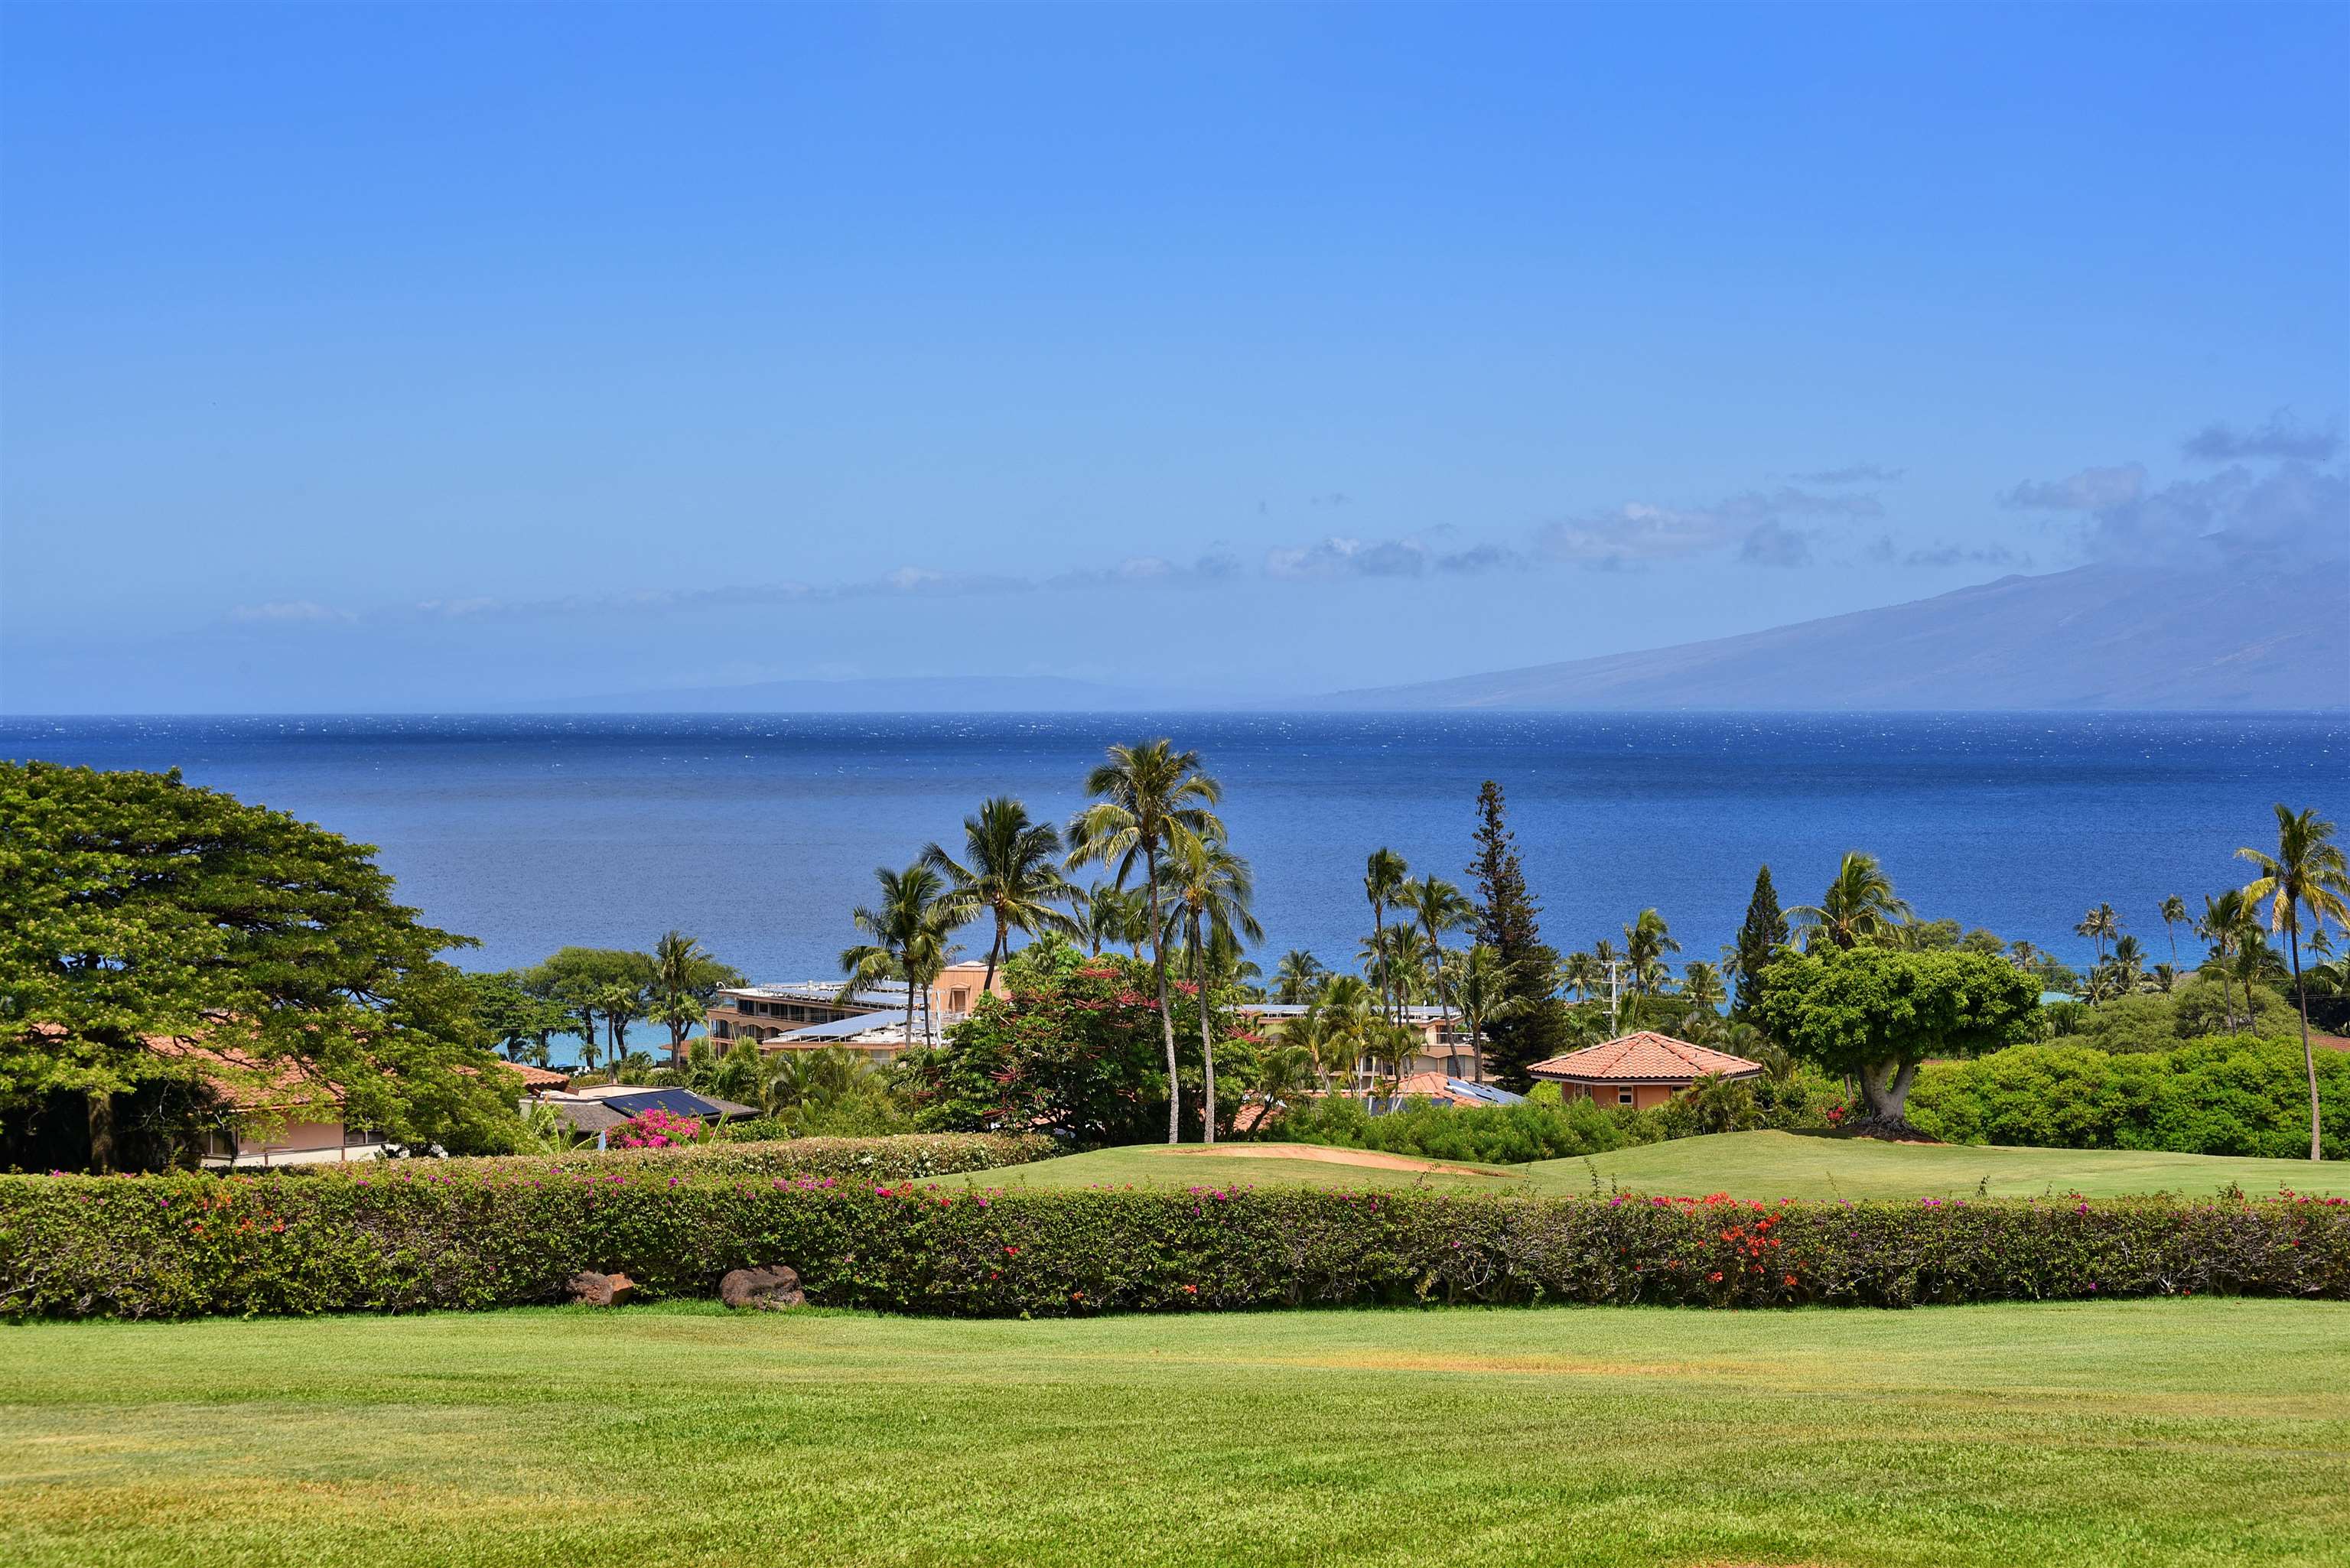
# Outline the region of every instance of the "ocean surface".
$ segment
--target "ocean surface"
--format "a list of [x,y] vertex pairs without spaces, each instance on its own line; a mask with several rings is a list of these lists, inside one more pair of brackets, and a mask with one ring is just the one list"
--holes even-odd
[[1564,951],[1613,936],[1646,905],[1661,909],[1688,958],[1715,959],[1740,920],[1759,863],[1770,863],[1783,904],[1814,901],[1846,848],[1874,851],[1922,916],[1951,916],[2072,957],[2088,953],[2071,929],[2086,907],[2109,900],[2158,961],[2169,956],[2158,901],[2241,884],[2238,845],[2273,846],[2273,801],[2350,818],[2350,719],[2336,715],[1178,715],[151,718],[0,720],[0,753],[110,768],[164,768],[378,846],[407,903],[482,945],[454,956],[469,969],[524,966],[565,944],[644,947],[676,926],[758,980],[830,976],[878,865],[904,866],[932,838],[960,849],[960,820],[989,794],[1014,794],[1038,816],[1063,820],[1079,805],[1082,776],[1109,742],[1165,733],[1199,751],[1225,788],[1224,817],[1257,872],[1265,965],[1292,946],[1347,965],[1370,920],[1359,888],[1365,855],[1382,844],[1465,887],[1479,782],[1501,781],[1547,939]]

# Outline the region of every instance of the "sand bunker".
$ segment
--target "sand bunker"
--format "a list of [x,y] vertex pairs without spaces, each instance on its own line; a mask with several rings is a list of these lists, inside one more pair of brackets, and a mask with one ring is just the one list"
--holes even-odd
[[1211,1147],[1197,1146],[1168,1150],[1178,1155],[1292,1159],[1388,1169],[1508,1179],[1507,1174],[1451,1165],[1384,1152],[1315,1146],[1278,1146],[1219,1144]]

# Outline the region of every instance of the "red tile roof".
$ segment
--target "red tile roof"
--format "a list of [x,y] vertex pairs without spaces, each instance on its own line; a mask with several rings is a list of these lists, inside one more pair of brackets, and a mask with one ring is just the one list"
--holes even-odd
[[233,1046],[213,1047],[184,1037],[142,1036],[142,1046],[153,1054],[190,1064],[220,1100],[237,1110],[255,1110],[325,1103],[340,1104],[344,1097],[342,1087],[296,1057],[260,1057]]
[[1555,1081],[1687,1084],[1711,1073],[1735,1077],[1755,1075],[1763,1070],[1759,1063],[1645,1030],[1536,1064],[1526,1069],[1533,1077]]

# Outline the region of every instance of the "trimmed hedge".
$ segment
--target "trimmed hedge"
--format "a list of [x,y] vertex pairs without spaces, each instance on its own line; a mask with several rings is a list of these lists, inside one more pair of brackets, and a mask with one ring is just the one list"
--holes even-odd
[[[578,1149],[557,1156],[484,1157],[432,1161],[417,1168],[444,1175],[511,1176],[627,1172],[697,1177],[827,1177],[890,1182],[987,1171],[1031,1163],[1066,1152],[1054,1139],[1041,1135],[910,1134],[867,1137],[811,1137],[740,1142],[723,1139],[660,1148]],[[286,1173],[348,1173],[354,1167],[327,1165],[285,1168]]]
[[650,1296],[709,1296],[730,1268],[784,1262],[797,1269],[812,1301],[931,1315],[1003,1316],[1413,1302],[1875,1305],[2204,1293],[2350,1299],[2350,1204],[2339,1199],[1762,1205],[1714,1199],[1520,1199],[1279,1189],[1004,1192],[799,1178],[732,1181],[620,1172],[529,1177],[400,1170],[328,1179],[34,1177],[0,1178],[0,1315],[128,1318],[492,1307],[555,1301],[578,1269],[624,1270]]

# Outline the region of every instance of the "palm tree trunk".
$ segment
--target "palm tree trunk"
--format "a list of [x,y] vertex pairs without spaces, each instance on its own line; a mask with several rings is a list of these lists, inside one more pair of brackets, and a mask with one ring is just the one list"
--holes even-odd
[[1195,911],[1190,920],[1190,942],[1193,977],[1199,988],[1200,1033],[1203,1062],[1203,1142],[1211,1145],[1216,1141],[1216,1093],[1210,1012],[1210,990],[1201,947],[1198,918]]
[[993,981],[996,969],[1006,946],[1007,931],[1002,912],[998,909],[994,942],[991,947],[986,965],[982,994],[988,994],[992,990]]
[[1160,1017],[1169,1082],[1170,1099],[1168,1144],[1180,1143],[1180,1089],[1179,1070],[1165,961],[1164,944],[1156,868],[1155,845],[1145,845],[1150,941],[1152,949],[1158,1007]]
[[2299,1009],[2310,1105],[2310,1159],[2314,1162],[2322,1158],[2322,1134],[2318,1086],[2306,1010],[2306,994],[2298,955],[2297,920],[2287,927]]

